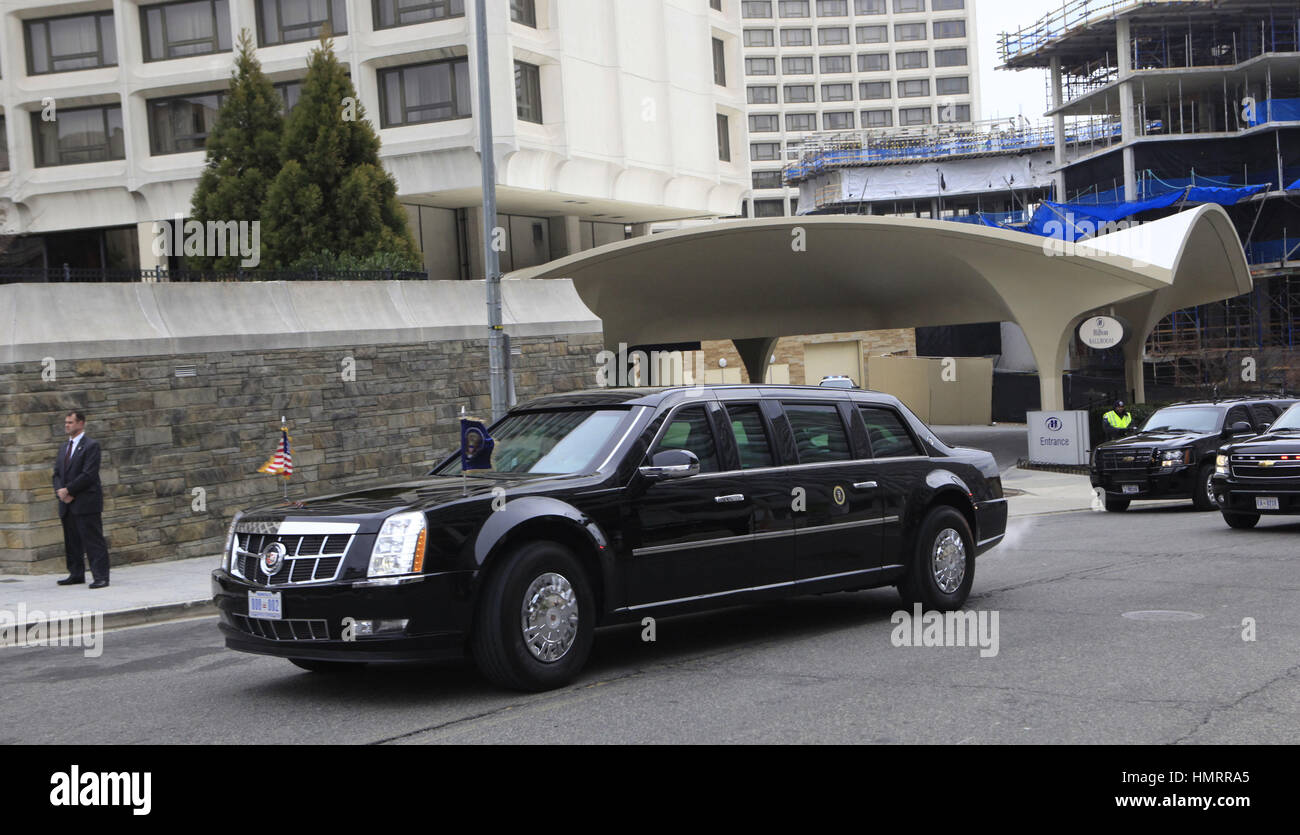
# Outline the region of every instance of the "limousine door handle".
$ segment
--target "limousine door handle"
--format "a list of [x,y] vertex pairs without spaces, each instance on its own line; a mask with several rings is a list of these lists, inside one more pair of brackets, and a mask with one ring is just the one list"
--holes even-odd
[[873,481],[856,483],[853,485],[856,490],[870,490],[877,489],[879,486],[878,482]]
[[745,501],[745,496],[742,494],[733,494],[731,495],[719,496],[715,497],[715,502],[721,504],[740,503]]

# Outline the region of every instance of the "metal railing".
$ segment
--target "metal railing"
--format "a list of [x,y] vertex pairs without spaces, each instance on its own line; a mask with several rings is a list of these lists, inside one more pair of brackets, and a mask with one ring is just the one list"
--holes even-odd
[[1050,43],[1063,37],[1075,29],[1104,18],[1114,18],[1122,8],[1143,5],[1146,0],[1072,0],[1072,2],[1063,2],[1061,8],[1045,16],[1030,26],[1020,28],[1013,32],[999,33],[998,46],[1000,59],[1005,64],[1021,56],[1035,52]]
[[339,271],[315,269],[295,270],[249,270],[215,271],[148,269],[76,268],[65,265],[60,267],[46,268],[12,268],[0,267],[0,284],[11,283],[136,283],[168,282],[173,283],[259,281],[327,281],[428,280],[428,273],[416,271],[382,270],[360,271]]

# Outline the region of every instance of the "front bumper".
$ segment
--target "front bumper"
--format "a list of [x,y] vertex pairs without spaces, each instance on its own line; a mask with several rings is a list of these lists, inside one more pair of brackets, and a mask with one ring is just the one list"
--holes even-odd
[[[1221,511],[1246,515],[1268,515],[1279,516],[1300,515],[1300,482],[1288,480],[1275,484],[1237,481],[1221,474],[1216,474],[1212,482],[1217,504]],[[1256,501],[1260,498],[1274,498],[1278,500],[1279,510],[1261,510]]]
[[[210,575],[214,601],[220,615],[220,628],[230,649],[289,658],[347,661],[391,661],[438,660],[463,657],[473,613],[474,571],[461,571],[422,575],[394,586],[358,583],[268,587],[251,584],[219,568]],[[248,595],[250,591],[280,591],[283,617],[277,621],[248,619]],[[406,629],[400,632],[344,639],[344,618],[359,620],[409,620]]]
[[1167,468],[1152,468],[1145,471],[1091,471],[1091,483],[1094,488],[1102,487],[1108,495],[1129,499],[1191,499],[1196,489],[1197,468],[1189,465]]

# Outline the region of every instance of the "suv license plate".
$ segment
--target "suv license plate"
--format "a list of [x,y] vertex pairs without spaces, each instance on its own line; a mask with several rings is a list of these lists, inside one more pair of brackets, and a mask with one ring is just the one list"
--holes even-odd
[[1140,485],[1127,484],[1122,486],[1122,492],[1126,495],[1136,494],[1140,492]]
[[248,591],[248,616],[255,619],[278,620],[282,619],[282,603],[281,592]]
[[1275,497],[1256,497],[1256,509],[1263,511],[1280,511],[1280,499]]

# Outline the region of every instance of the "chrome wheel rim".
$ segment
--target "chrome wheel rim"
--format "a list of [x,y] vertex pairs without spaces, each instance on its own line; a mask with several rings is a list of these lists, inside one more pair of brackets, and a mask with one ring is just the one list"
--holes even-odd
[[1208,501],[1211,507],[1217,506],[1213,485],[1213,471],[1210,471],[1207,475],[1205,482],[1205,488]]
[[576,594],[570,582],[561,574],[549,572],[536,577],[529,585],[524,595],[521,610],[521,630],[525,645],[533,656],[544,663],[553,663],[564,657],[572,647],[578,634],[579,614]]
[[936,537],[932,553],[931,565],[933,578],[941,592],[951,594],[957,591],[961,586],[966,574],[966,549],[964,541],[959,533],[952,528],[943,529]]

